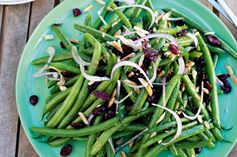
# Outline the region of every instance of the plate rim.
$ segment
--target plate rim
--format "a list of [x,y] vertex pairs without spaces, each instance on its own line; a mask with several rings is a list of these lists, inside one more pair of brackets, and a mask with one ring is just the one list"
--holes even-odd
[[[20,118],[23,129],[27,137],[27,138],[34,149],[37,153],[38,155],[42,155],[36,145],[33,138],[30,136],[29,131],[30,133],[28,126],[26,126],[26,122],[23,117],[20,107],[22,105],[19,105],[20,103],[18,92],[19,88],[18,82],[19,82],[21,68],[20,64],[21,66],[23,64],[24,56],[25,56],[29,46],[34,40],[33,39],[34,37],[44,24],[47,19],[55,13],[53,12],[55,12],[69,3],[75,0],[68,0],[62,2],[51,10],[46,16],[42,19],[34,30],[26,44],[22,52],[18,65],[16,78],[15,83],[15,93],[16,103],[18,114]],[[214,19],[218,21],[228,34],[228,38],[236,43],[236,40],[233,35],[227,27],[223,22],[223,21],[216,16],[209,8],[199,1],[197,0],[190,0],[196,5],[198,5],[203,9],[209,13]],[[237,137],[236,137],[233,144],[228,148],[228,151],[226,155],[228,155],[231,151],[237,142]],[[234,49],[236,50],[237,48],[237,44],[234,45],[236,45]],[[234,44],[232,44],[227,41],[228,44],[232,45]],[[36,43],[38,42],[33,42]]]

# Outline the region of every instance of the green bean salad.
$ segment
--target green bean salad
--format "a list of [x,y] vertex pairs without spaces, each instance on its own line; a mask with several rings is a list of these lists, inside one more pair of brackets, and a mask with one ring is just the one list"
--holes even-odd
[[[106,3],[102,0],[96,0],[101,6],[97,19],[93,20],[91,15],[86,16],[84,24],[75,23],[73,28],[67,29],[75,29],[83,34],[83,39],[70,38],[65,35],[66,30],[61,27],[64,23],[56,23],[51,25],[52,34],[43,35],[44,41],[58,39],[64,53],[58,54],[53,46],[46,49],[49,55],[41,58],[33,59],[32,64],[40,68],[33,76],[34,78],[43,77],[46,81],[50,94],[46,99],[43,116],[44,127],[31,127],[32,133],[38,134],[40,138],[44,138],[49,145],[53,147],[62,146],[60,154],[67,157],[73,150],[73,146],[69,143],[73,140],[86,140],[86,157],[96,156],[101,157],[113,157],[116,153],[124,157],[155,157],[164,150],[168,150],[173,156],[192,157],[200,153],[203,147],[214,148],[216,142],[225,140],[221,131],[226,128],[221,126],[218,99],[218,94],[227,94],[231,92],[232,88],[229,82],[231,80],[236,84],[237,80],[230,65],[226,65],[226,74],[215,75],[215,68],[220,54],[227,53],[237,60],[237,53],[227,44],[212,32],[208,32],[203,26],[179,12],[171,8],[155,9],[150,0],[126,1],[122,2],[110,0]],[[72,9],[73,18],[79,18],[83,12],[88,12],[94,6],[90,5],[83,10],[76,8]],[[33,105],[37,105],[38,97],[34,95],[29,98]]]

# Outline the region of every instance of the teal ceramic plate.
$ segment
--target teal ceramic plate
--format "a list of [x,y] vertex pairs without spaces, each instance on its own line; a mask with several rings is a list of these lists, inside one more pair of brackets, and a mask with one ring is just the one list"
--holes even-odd
[[[48,46],[57,45],[56,51],[60,53],[61,49],[59,43],[56,39],[51,41],[46,42],[42,40],[42,35],[48,33],[48,34],[52,33],[49,28],[52,23],[59,22],[63,22],[62,28],[68,37],[81,38],[81,34],[73,29],[73,23],[83,23],[85,16],[89,14],[93,14],[93,20],[97,16],[96,12],[101,6],[93,1],[91,0],[84,1],[80,0],[67,0],[50,12],[42,21],[36,29],[29,40],[25,48],[21,58],[18,70],[16,82],[16,95],[18,111],[26,134],[31,143],[40,156],[45,157],[53,157],[60,156],[59,152],[61,148],[53,148],[46,144],[32,138],[32,134],[29,129],[31,126],[43,126],[43,122],[40,120],[42,115],[43,107],[45,103],[45,100],[49,92],[42,78],[34,79],[32,78],[32,74],[36,72],[37,68],[30,64],[33,59],[47,55],[46,50]],[[235,40],[223,23],[211,12],[197,0],[152,0],[155,7],[157,8],[172,7],[185,14],[207,28],[208,30],[213,31],[237,51],[237,45]],[[237,107],[237,88],[232,84],[234,88],[231,94],[219,96],[222,124],[226,127],[233,127],[232,131],[223,131],[225,139],[233,143],[219,142],[217,143],[215,148],[211,150],[205,149],[198,157],[216,156],[215,157],[226,157],[235,144],[237,137],[237,113],[236,115]],[[237,61],[227,55],[222,55],[220,59],[216,70],[217,74],[226,72],[224,68],[225,63],[237,68]],[[72,144],[74,148],[71,157],[84,157],[84,142],[73,142]],[[82,9],[92,3],[94,5],[93,10],[87,13],[83,13],[80,17],[75,18],[72,14],[72,9],[77,7]],[[39,102],[36,107],[29,104],[29,97],[34,94],[39,95]],[[169,156],[167,152],[163,152],[161,156],[165,157]]]

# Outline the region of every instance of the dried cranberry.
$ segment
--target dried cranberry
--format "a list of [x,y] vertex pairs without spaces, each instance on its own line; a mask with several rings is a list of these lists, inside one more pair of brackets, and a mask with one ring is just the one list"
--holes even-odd
[[132,37],[131,40],[134,41],[138,40],[140,38],[138,37]]
[[85,124],[82,122],[77,122],[73,123],[70,123],[70,126],[74,128],[81,128],[85,127]]
[[145,48],[144,53],[146,58],[152,60],[150,61],[155,61],[155,60],[158,56],[160,54],[159,51],[156,50],[152,48]]
[[225,81],[226,79],[230,77],[230,75],[228,74],[221,74],[217,76],[221,81]]
[[36,105],[38,102],[38,96],[34,95],[30,96],[30,102],[32,105]]
[[104,100],[105,101],[109,101],[110,99],[110,95],[108,93],[99,91],[94,91],[92,94],[96,97]]
[[228,74],[222,74],[217,76],[222,82],[223,84],[223,86],[221,86],[221,88],[225,94],[227,94],[231,92],[232,91],[232,87],[228,80],[226,79],[231,76]]
[[103,118],[105,119],[103,120],[107,120],[113,118],[115,116],[115,112],[112,110],[107,110],[109,111],[105,113]]
[[178,55],[179,53],[179,49],[176,45],[172,44],[170,44],[169,47],[170,51],[175,55]]
[[103,115],[106,111],[106,108],[103,106],[101,106],[96,108],[92,111],[92,114],[95,116],[99,115]]
[[144,59],[143,63],[141,67],[144,71],[148,70],[148,68],[150,64],[150,59],[144,58]]
[[120,6],[120,2],[118,1],[113,2],[115,3],[118,8]]
[[220,40],[216,37],[212,35],[209,35],[207,38],[208,42],[213,46],[220,46],[221,44]]
[[69,144],[67,144],[63,146],[60,152],[60,155],[64,157],[65,157],[71,154],[72,150],[72,146]]
[[66,49],[66,48],[62,41],[60,43],[61,48]]
[[93,84],[89,85],[88,89],[89,89],[90,92],[94,91],[100,83],[101,82],[94,82]]
[[209,81],[205,81],[204,83],[204,87],[208,89],[210,92],[212,89],[212,87]]
[[175,20],[175,25],[179,26],[183,26],[185,24],[183,20],[177,20],[176,22]]
[[202,147],[199,147],[194,149],[196,154],[200,154],[202,150]]
[[180,90],[183,91],[184,91],[185,87],[184,83],[182,81],[180,84]]
[[195,64],[200,68],[205,66],[206,62],[202,56],[201,58],[195,59]]
[[147,39],[146,41],[145,39],[142,45],[144,49],[146,49],[148,45]]
[[74,76],[75,76],[72,72],[66,71],[62,71],[61,73],[64,77],[69,78],[73,77]]
[[203,103],[204,101],[206,105],[207,104],[211,101],[211,95],[209,94],[205,94],[204,92],[203,99]]
[[74,7],[73,12],[74,17],[76,17],[82,14],[81,10],[77,8],[75,8]]
[[[126,45],[122,45],[123,52],[127,54],[129,54],[133,52],[133,48],[129,46]],[[120,51],[120,53],[121,53],[121,52]]]
[[189,32],[188,31],[187,29],[182,29],[178,34],[177,32],[177,36],[180,37],[185,35]]
[[225,94],[227,94],[231,92],[232,91],[232,87],[228,80],[224,80],[226,81],[222,81],[224,85],[222,86],[221,87],[221,88]]
[[198,73],[198,81],[201,82],[207,80],[207,74],[204,72],[202,71]]
[[139,82],[138,78],[142,78],[145,79],[143,75],[141,74],[139,70],[135,69],[131,72],[133,72],[135,74],[129,78],[130,80],[138,84],[140,84],[140,80]]

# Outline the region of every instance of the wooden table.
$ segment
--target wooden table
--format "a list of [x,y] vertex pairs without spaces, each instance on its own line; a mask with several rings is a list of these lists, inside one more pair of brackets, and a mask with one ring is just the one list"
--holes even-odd
[[[41,19],[61,1],[59,0],[36,0],[35,2],[27,4],[12,6],[0,6],[0,90],[1,88],[0,95],[0,157],[30,157],[28,156],[34,157],[38,156],[34,150],[26,137],[21,125],[18,115],[17,110],[15,99],[15,78],[19,60],[23,49],[29,37]],[[206,0],[201,0],[204,4],[216,13],[224,22],[237,39],[237,29],[213,8]],[[237,0],[226,0],[229,5],[232,9],[237,14]],[[237,145],[229,156],[230,157],[237,157]]]

